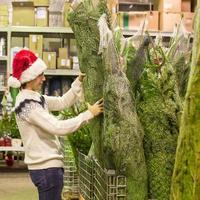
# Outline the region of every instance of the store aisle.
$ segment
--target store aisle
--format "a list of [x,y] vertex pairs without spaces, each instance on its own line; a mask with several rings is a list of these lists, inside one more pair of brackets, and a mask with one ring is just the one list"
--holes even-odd
[[0,200],[37,200],[37,192],[35,188],[30,179],[27,171],[19,171],[15,170],[5,171],[0,170]]

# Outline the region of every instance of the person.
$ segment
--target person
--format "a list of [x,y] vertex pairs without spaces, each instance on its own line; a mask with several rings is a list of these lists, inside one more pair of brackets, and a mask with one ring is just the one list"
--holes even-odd
[[52,111],[59,111],[71,106],[79,99],[82,94],[82,84],[85,74],[80,74],[72,84],[70,90],[61,97],[54,97],[42,95],[38,92],[40,90],[45,79],[44,72],[47,67],[43,60],[39,58],[32,52],[28,50],[20,50],[13,59],[13,72],[11,77],[9,77],[8,84],[10,87],[21,88],[19,93],[16,98],[15,109],[17,123],[25,150],[25,163],[27,164],[30,176],[32,181],[38,189],[39,200],[60,200],[63,186],[63,159],[61,147],[58,136],[62,136],[73,132],[80,128],[83,124],[87,123],[93,118],[103,112],[103,101],[102,99],[98,101],[93,105],[89,105],[86,111],[73,118],[65,120],[59,120],[49,112]]

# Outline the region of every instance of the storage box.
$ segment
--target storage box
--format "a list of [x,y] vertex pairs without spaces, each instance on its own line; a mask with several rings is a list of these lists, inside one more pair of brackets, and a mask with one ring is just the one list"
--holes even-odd
[[13,8],[13,14],[12,23],[13,25],[22,26],[34,26],[35,24],[35,14],[34,9],[33,2],[12,2]]
[[181,0],[159,0],[159,4],[158,7],[159,11],[164,12],[181,12]]
[[128,13],[124,12],[118,13],[118,20],[117,18],[118,24],[121,28],[122,27],[130,29],[138,29],[142,23],[146,20],[147,24],[147,30],[158,30],[159,24],[159,12],[157,11],[149,11],[145,12],[130,12]]
[[43,47],[43,35],[29,35],[29,49],[33,51],[36,51],[42,53]]
[[64,59],[68,58],[68,49],[66,48],[59,48],[59,56],[60,58],[64,58]]
[[49,70],[50,69],[56,69],[56,52],[43,52],[43,60],[46,64]]
[[186,30],[190,32],[194,31],[193,30],[193,24],[194,16],[195,14],[191,12],[184,12],[183,15],[183,24]]
[[42,51],[34,50],[32,50],[35,54],[37,57],[42,59],[43,53]]
[[35,16],[36,22],[36,26],[39,26],[44,27],[48,26],[48,11],[46,7],[37,7],[36,10]]
[[180,23],[181,19],[181,13],[173,13],[167,12],[163,12],[161,13],[160,14],[160,30],[163,31],[171,32],[175,29],[174,28],[175,25]]
[[0,14],[3,14],[1,12],[3,11],[7,11],[8,13],[8,6],[5,4],[0,4],[0,10]]
[[159,16],[158,11],[152,11],[150,12],[131,12],[129,13],[129,17],[128,28],[131,29],[138,29],[140,27],[141,23],[143,23],[146,19],[147,25],[147,30],[158,30],[158,22]]
[[191,12],[191,0],[182,0],[181,7],[181,11],[184,12]]
[[9,23],[8,15],[0,15],[0,26],[7,26]]
[[61,12],[54,12],[50,11],[49,14],[49,26],[52,27],[63,27],[63,13]]
[[61,58],[59,57],[57,60],[57,68],[60,69],[72,69],[72,60],[71,59]]
[[49,0],[34,0],[34,6],[36,7],[40,7],[43,6],[41,7],[45,6],[48,7],[49,5]]

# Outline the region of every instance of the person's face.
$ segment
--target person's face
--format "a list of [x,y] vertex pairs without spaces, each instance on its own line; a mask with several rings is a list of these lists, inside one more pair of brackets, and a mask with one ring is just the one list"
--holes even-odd
[[39,91],[41,89],[43,82],[46,80],[43,72],[42,74],[38,76],[33,80],[27,83],[26,85],[26,89],[30,89],[34,91]]

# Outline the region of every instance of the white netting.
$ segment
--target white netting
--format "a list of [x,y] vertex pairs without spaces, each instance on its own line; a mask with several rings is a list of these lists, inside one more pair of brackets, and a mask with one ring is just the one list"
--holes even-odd
[[103,52],[103,49],[108,47],[109,42],[112,40],[113,36],[112,32],[108,27],[107,21],[106,18],[106,14],[103,14],[100,18],[98,22],[99,31],[100,33],[100,37],[99,52],[98,52],[99,54]]

